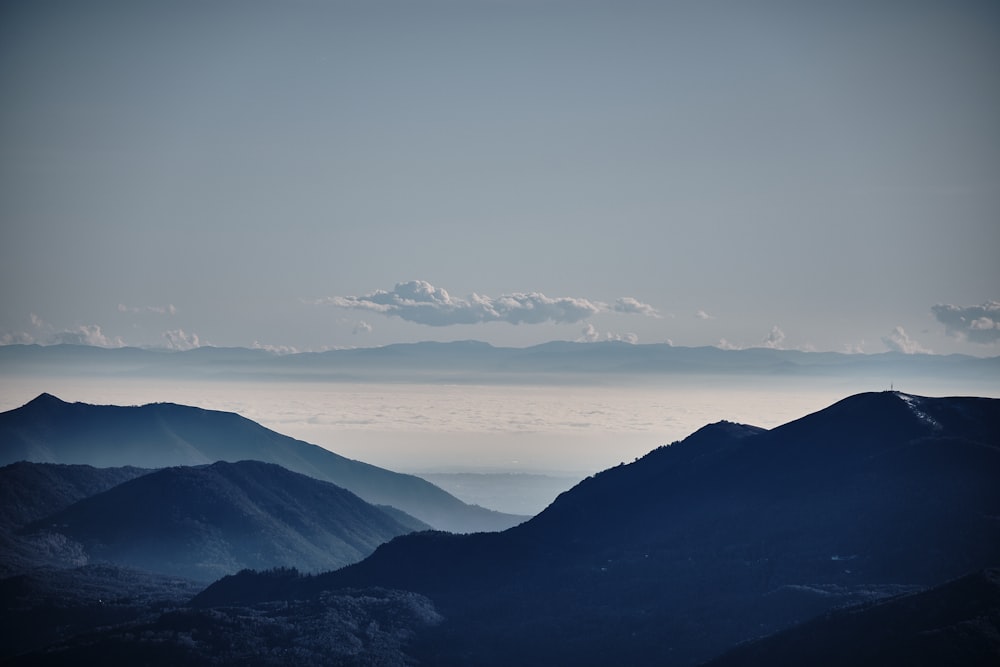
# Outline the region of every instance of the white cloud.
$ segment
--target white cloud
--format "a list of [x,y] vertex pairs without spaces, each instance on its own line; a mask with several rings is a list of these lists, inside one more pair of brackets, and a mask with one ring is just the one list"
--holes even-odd
[[200,347],[202,344],[197,334],[191,333],[187,333],[182,329],[166,330],[162,335],[166,342],[166,346],[170,349],[182,351]]
[[860,343],[854,344],[849,343],[844,345],[844,352],[848,354],[864,354],[865,341],[863,339]]
[[363,320],[359,320],[354,326],[352,332],[354,335],[371,333],[375,329],[372,325],[367,322]]
[[0,334],[0,345],[22,344],[27,345],[38,343],[40,342],[38,335],[47,332],[51,333],[51,327],[48,327],[42,319],[34,313],[30,313],[29,316],[30,323],[37,333],[30,333],[26,331],[6,331]]
[[64,344],[93,346],[110,348],[123,347],[127,345],[121,337],[106,335],[99,325],[94,324],[77,326],[71,329],[58,330],[43,320],[36,313],[30,313],[29,318],[34,332],[19,331],[0,334],[0,344],[4,345],[15,344],[30,344],[51,345]]
[[24,344],[25,345],[33,344],[35,340],[31,334],[21,331],[19,332],[8,332],[0,335],[0,345]]
[[695,313],[695,317],[702,320],[707,320],[714,319],[716,318],[705,311],[700,309]]
[[632,344],[636,344],[640,341],[638,335],[634,333],[618,333],[608,332],[602,335],[592,324],[588,323],[581,332],[582,336],[575,341],[578,342],[620,341]]
[[588,323],[582,331],[582,337],[576,340],[578,342],[596,342],[600,340],[600,333],[592,324]]
[[938,304],[930,308],[937,320],[945,325],[948,334],[969,341],[982,344],[991,344],[1000,341],[1000,301],[990,301],[978,306],[959,306],[947,304]]
[[126,344],[119,336],[112,337],[105,335],[99,325],[80,325],[74,329],[58,332],[51,336],[51,340],[57,344],[64,344],[87,345],[101,347],[122,347]]
[[722,337],[716,347],[725,350],[739,350],[744,349],[744,346],[733,343]]
[[649,304],[643,303],[632,297],[621,297],[616,300],[613,310],[617,312],[634,314],[638,314],[659,319],[662,317],[655,308]]
[[898,326],[887,336],[882,337],[882,342],[892,351],[908,354],[930,354],[931,350],[924,348],[916,341],[910,338],[909,336],[901,326]]
[[601,312],[613,311],[658,316],[654,308],[631,297],[619,299],[613,309],[601,302],[572,297],[549,297],[539,292],[506,294],[495,298],[474,293],[465,299],[451,296],[447,291],[424,281],[417,280],[397,284],[392,291],[380,290],[361,296],[336,296],[315,300],[316,304],[328,304],[343,308],[366,310],[430,326],[443,326],[489,322],[507,322],[512,324],[565,323],[580,322]]
[[[293,346],[263,344],[255,340],[252,345],[252,349],[257,349],[266,351],[277,355],[292,354],[300,353],[300,350]],[[194,340],[197,341],[198,337],[194,335]]]
[[771,329],[767,336],[765,336],[762,342],[764,347],[775,349],[781,349],[786,334],[775,324]]

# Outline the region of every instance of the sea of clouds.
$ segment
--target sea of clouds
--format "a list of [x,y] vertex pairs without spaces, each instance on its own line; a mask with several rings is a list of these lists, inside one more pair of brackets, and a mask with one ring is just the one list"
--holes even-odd
[[[0,411],[15,408],[45,391],[67,401],[123,405],[170,402],[238,413],[281,433],[323,446],[345,456],[400,471],[494,471],[590,473],[637,458],[660,445],[681,439],[706,424],[725,419],[770,428],[819,410],[854,392],[885,389],[856,380],[737,378],[688,378],[642,384],[600,385],[499,385],[383,383],[194,381],[170,379],[88,377],[7,378],[0,383]],[[913,393],[941,394],[918,387],[902,388]]]

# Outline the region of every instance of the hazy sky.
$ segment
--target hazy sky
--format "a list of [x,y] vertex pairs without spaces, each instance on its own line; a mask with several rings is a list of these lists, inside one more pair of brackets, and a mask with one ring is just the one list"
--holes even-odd
[[1,1],[0,16],[0,342],[86,341],[101,344],[263,346],[300,349],[475,338],[502,345],[613,337],[685,345],[756,345],[878,352],[890,349],[1000,355],[1000,2],[935,2],[600,2],[547,0],[363,1]]

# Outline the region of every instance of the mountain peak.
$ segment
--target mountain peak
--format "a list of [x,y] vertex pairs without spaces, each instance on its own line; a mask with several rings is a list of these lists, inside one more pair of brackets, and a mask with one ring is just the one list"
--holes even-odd
[[66,405],[66,402],[51,394],[43,392],[24,406],[26,407],[31,406],[36,407],[59,406]]
[[696,439],[725,437],[731,439],[739,439],[764,432],[766,429],[754,426],[726,420],[722,420],[702,427],[688,437],[688,439]]

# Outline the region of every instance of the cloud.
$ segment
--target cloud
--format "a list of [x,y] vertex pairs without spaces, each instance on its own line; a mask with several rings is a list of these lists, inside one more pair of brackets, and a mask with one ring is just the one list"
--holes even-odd
[[958,338],[981,344],[992,344],[1000,340],[1000,301],[990,301],[978,306],[967,306],[963,307],[947,304],[937,304],[930,309],[938,321],[945,325],[948,334]]
[[626,342],[630,344],[636,344],[640,341],[638,335],[634,333],[623,333],[623,334],[608,332],[602,335],[592,324],[588,323],[581,332],[582,336],[575,341],[578,342],[588,342],[613,341]]
[[58,330],[32,312],[29,317],[34,332],[25,331],[7,332],[0,334],[0,344],[4,345],[15,344],[27,344],[56,345],[61,344],[95,346],[108,348],[123,347],[127,344],[118,336],[110,336],[104,333],[101,326],[95,324],[87,325],[80,325],[71,329]]
[[593,325],[588,323],[582,331],[582,337],[576,340],[578,342],[596,342],[600,340],[600,333]]
[[[35,334],[24,331],[5,331],[0,336],[0,345],[22,344],[27,345],[38,343],[39,339]],[[48,327],[44,321],[34,313],[30,313],[29,317],[32,327],[38,332],[51,331],[51,327]]]
[[193,349],[201,346],[202,344],[197,334],[191,333],[187,333],[182,329],[166,330],[162,335],[166,342],[167,348],[180,351]]
[[35,342],[35,338],[30,334],[22,331],[16,332],[7,332],[0,335],[0,345],[24,344],[25,345],[33,344]]
[[910,338],[909,336],[901,326],[898,326],[887,336],[882,337],[882,342],[892,351],[908,354],[931,354],[931,350],[924,348],[916,341]]
[[[255,340],[252,345],[252,349],[263,350],[278,355],[293,354],[300,353],[299,349],[293,346],[263,344]],[[198,342],[198,337],[194,335],[194,340]],[[183,334],[182,330],[180,333]]]
[[117,308],[120,313],[142,313],[146,312],[164,315],[175,315],[177,311],[176,307],[172,303],[165,306],[128,306],[119,302]]
[[101,347],[124,347],[126,343],[119,337],[110,337],[103,333],[100,325],[81,325],[74,329],[58,332],[51,336],[51,340],[56,344],[64,344],[85,345]]
[[465,299],[451,296],[447,291],[424,281],[417,280],[397,284],[392,291],[380,290],[361,296],[336,296],[315,300],[314,303],[374,312],[429,326],[444,326],[490,322],[506,322],[511,324],[576,323],[602,312],[613,311],[657,316],[655,309],[630,297],[619,299],[613,309],[603,303],[582,298],[566,297],[549,297],[539,292],[506,294],[495,298],[474,293]]
[[706,320],[715,319],[715,317],[709,314],[705,311],[700,309],[695,313],[695,317],[702,320]]
[[354,335],[371,333],[374,328],[371,324],[363,320],[359,320],[354,326],[352,332]]
[[659,319],[663,318],[656,309],[649,304],[643,303],[632,297],[622,297],[617,299],[613,307],[614,312],[634,314],[638,314]]
[[771,329],[767,336],[765,336],[762,342],[764,347],[774,349],[781,349],[781,345],[785,338],[784,332],[775,324]]
[[865,344],[864,339],[859,343],[848,343],[844,345],[844,353],[849,354],[864,354],[865,352],[864,348]]

